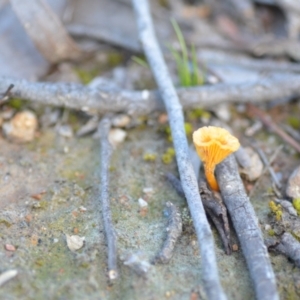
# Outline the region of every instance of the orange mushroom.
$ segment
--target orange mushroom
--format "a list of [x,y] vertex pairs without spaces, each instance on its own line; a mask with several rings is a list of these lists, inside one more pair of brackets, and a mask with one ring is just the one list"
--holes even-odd
[[234,152],[237,151],[240,146],[238,139],[231,135],[228,131],[224,129],[219,127],[210,126],[206,127],[206,126],[199,129],[193,133],[193,141],[197,152],[204,164],[205,174],[207,180],[209,184],[212,189],[218,191],[219,189],[214,173],[215,167],[229,155]]

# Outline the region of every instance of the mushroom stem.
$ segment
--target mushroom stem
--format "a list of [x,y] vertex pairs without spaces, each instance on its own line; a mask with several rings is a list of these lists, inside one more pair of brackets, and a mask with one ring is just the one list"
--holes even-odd
[[219,187],[215,176],[214,174],[215,168],[216,165],[209,166],[205,164],[204,167],[205,175],[208,183],[212,190],[217,191],[219,191]]

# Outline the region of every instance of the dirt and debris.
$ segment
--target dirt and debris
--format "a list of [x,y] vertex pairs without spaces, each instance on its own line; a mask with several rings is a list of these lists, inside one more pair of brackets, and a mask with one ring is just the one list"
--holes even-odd
[[[55,13],[71,48],[78,49],[72,53],[64,50],[61,54],[40,46],[45,28],[40,25],[37,33],[22,27],[31,10],[22,12],[7,1],[0,2],[0,33],[2,44],[0,51],[1,72],[0,85],[0,125],[2,129],[0,156],[0,214],[1,240],[0,299],[59,299],[63,298],[114,299],[201,299],[205,297],[201,280],[202,269],[193,222],[184,197],[177,195],[165,178],[165,173],[178,174],[168,116],[164,111],[149,65],[141,51],[131,3],[127,1],[89,0],[84,5],[79,1],[49,0],[45,16]],[[173,82],[179,86],[178,62],[174,56],[181,47],[170,21],[170,16],[177,20],[188,48],[193,44],[201,78],[197,87],[176,87],[185,111],[187,138],[191,144],[191,132],[205,125],[220,124],[240,139],[244,152],[238,154],[244,183],[268,246],[281,299],[298,299],[300,295],[299,257],[300,221],[299,166],[299,117],[300,110],[299,101],[299,5],[288,1],[175,1],[151,1],[155,25]],[[240,244],[234,230],[229,231],[230,220],[225,216],[223,207],[214,203],[216,229],[212,226],[221,283],[229,299],[254,299],[254,294]],[[106,241],[97,198],[99,183],[99,143],[98,124],[104,112],[113,112],[110,142],[117,148],[109,165],[110,184],[109,191],[113,221],[118,239],[117,261],[119,276],[113,287],[107,285]],[[174,203],[182,217],[182,232],[166,265],[150,265],[165,239],[166,221],[162,213],[166,201]],[[280,185],[277,189],[265,169],[254,145],[263,151]],[[200,179],[204,179],[199,159],[192,162]],[[187,53],[188,67],[194,69],[193,53]],[[59,62],[64,56],[78,61]],[[43,21],[34,18],[31,22],[52,22],[47,18]],[[255,103],[255,107],[247,106],[246,102]],[[201,190],[204,202],[209,202]],[[36,81],[45,81],[36,87]]]
[[28,111],[23,111],[18,113],[7,122],[5,122],[2,126],[3,132],[7,139],[14,142],[19,143],[24,143],[32,141],[35,137],[36,132],[38,125],[38,121],[36,115],[31,111],[26,110]]
[[292,173],[289,178],[288,181],[286,189],[286,195],[292,199],[300,199],[300,167],[297,167]]

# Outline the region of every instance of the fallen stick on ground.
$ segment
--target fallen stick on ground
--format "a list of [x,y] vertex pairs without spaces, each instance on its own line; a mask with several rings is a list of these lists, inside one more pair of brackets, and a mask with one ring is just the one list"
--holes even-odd
[[300,244],[290,233],[286,232],[282,235],[280,243],[275,239],[271,239],[266,241],[267,247],[272,251],[278,252],[286,256],[292,260],[299,269],[300,267]]
[[220,283],[214,247],[214,239],[208,222],[205,213],[198,190],[198,186],[195,174],[189,158],[189,151],[188,144],[184,128],[184,120],[182,108],[170,77],[160,48],[155,35],[153,25],[147,0],[132,0],[136,16],[140,40],[146,57],[159,89],[160,94],[164,102],[168,114],[174,145],[179,172],[184,193],[187,200],[195,228],[201,253],[202,271],[202,279],[204,283],[204,288],[208,299],[212,300],[217,299],[227,299]]
[[286,142],[299,152],[300,152],[300,144],[285,132],[274,122],[273,123],[272,119],[261,110],[255,106],[249,103],[247,105],[248,113],[252,114],[257,117],[258,117],[261,122],[268,128],[278,135]]
[[278,189],[281,189],[281,184],[276,174],[271,165],[271,164],[263,151],[256,143],[252,143],[252,145],[260,157],[263,163],[268,170],[271,176],[273,182]]
[[182,220],[181,215],[179,210],[172,202],[168,201],[166,204],[166,208],[168,217],[168,223],[166,231],[167,231],[167,236],[163,246],[161,250],[156,257],[154,261],[156,264],[156,262],[165,264],[169,262],[173,255],[176,243],[179,237],[181,236],[182,232]]
[[[226,254],[230,255],[231,253],[230,235],[230,231],[226,208],[224,204],[218,199],[216,193],[213,193],[208,190],[206,184],[203,182],[200,183],[199,191],[203,205],[205,209],[206,214],[210,217],[216,228],[219,234],[223,244]],[[167,173],[166,177],[176,191],[180,196],[185,197],[180,180],[171,173]]]
[[112,151],[112,148],[108,140],[108,135],[110,128],[111,124],[109,118],[104,117],[99,125],[99,131],[101,135],[101,160],[100,177],[101,181],[100,190],[100,199],[104,229],[107,242],[108,269],[108,277],[111,284],[118,276],[117,265],[117,240],[112,221],[110,205],[109,194],[109,171],[110,159]]
[[[165,110],[160,94],[156,91],[108,90],[101,87],[96,88],[73,83],[30,82],[30,81],[4,77],[0,77],[0,93],[4,93],[11,83],[15,86],[11,92],[11,96],[44,104],[65,107],[78,110],[91,111],[95,111],[104,114],[108,112],[125,112],[130,114],[145,115],[157,110]],[[271,101],[277,98],[300,96],[300,75],[278,75],[276,76],[271,76],[263,80],[255,81],[244,83],[220,83],[213,85],[206,85],[197,87],[183,88],[178,88],[177,91],[180,101],[184,109],[205,107],[213,107],[220,103],[260,103],[264,101]]]
[[233,155],[231,155],[216,167],[216,173],[219,186],[223,200],[231,217],[234,227],[241,245],[254,286],[257,300],[273,299],[279,300],[279,297],[276,288],[276,282],[275,277],[269,258],[268,254],[258,222],[255,212],[245,191],[244,186],[239,174],[237,164]]

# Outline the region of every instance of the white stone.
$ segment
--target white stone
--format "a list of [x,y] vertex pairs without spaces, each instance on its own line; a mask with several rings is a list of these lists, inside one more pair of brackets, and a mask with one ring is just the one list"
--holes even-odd
[[74,235],[70,236],[66,234],[67,245],[69,249],[73,252],[82,248],[84,244],[85,238],[86,237],[81,237],[77,235]]
[[112,120],[112,125],[115,127],[125,127],[129,124],[131,120],[129,116],[125,114],[118,114],[120,115],[116,115]]
[[5,122],[2,127],[4,135],[6,136],[8,140],[18,143],[24,143],[32,141],[34,139],[36,130],[37,130],[38,124],[37,118],[35,114],[33,112],[26,110],[28,111],[23,111],[16,114],[9,122]]
[[127,135],[127,132],[121,129],[115,128],[117,129],[111,129],[109,133],[108,139],[110,143],[113,147],[116,147],[124,141]]
[[138,202],[140,207],[142,208],[146,208],[148,205],[148,204],[144,199],[140,198],[139,197]]

